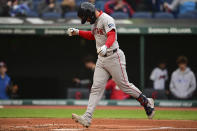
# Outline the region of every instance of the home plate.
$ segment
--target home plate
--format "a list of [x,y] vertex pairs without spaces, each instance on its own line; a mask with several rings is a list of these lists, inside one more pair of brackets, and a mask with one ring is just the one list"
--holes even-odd
[[64,129],[51,129],[54,131],[80,131],[84,129],[71,128],[66,128]]

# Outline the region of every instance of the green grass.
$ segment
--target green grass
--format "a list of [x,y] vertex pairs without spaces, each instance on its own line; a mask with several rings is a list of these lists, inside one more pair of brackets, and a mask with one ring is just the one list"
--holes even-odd
[[[0,117],[3,118],[71,118],[71,114],[74,113],[81,115],[86,111],[83,109],[0,109]],[[145,112],[142,110],[112,110],[106,109],[104,110],[96,110],[94,116],[94,118],[119,118],[138,119],[145,119],[146,117]],[[170,110],[172,111],[164,110],[158,110],[154,119],[176,120],[197,120],[197,111],[183,111],[181,110],[179,111],[175,110],[177,111]]]

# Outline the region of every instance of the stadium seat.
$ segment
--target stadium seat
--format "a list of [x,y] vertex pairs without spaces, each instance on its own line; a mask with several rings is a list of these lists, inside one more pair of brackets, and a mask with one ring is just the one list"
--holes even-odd
[[159,13],[155,13],[154,16],[155,19],[173,19],[174,18],[173,14],[164,12],[157,12]]
[[98,2],[97,0],[95,5],[96,9],[98,9],[104,11],[104,9],[105,1],[98,0]]
[[89,0],[75,0],[77,6],[78,6],[83,2],[84,2]]
[[37,11],[37,8],[40,2],[41,1],[35,0],[33,2],[33,10],[36,11]]
[[59,3],[61,3],[63,1],[61,0],[55,0]]
[[132,18],[138,18],[143,19],[144,18],[145,19],[152,18],[152,14],[148,12],[137,12],[133,14]]
[[173,0],[165,0],[165,2],[169,3],[170,4],[171,4]]
[[42,14],[42,18],[47,19],[57,19],[61,17],[61,14],[59,13],[51,12],[47,12],[49,13],[44,13]]
[[77,18],[77,12],[67,12],[66,14],[65,12],[64,18],[72,19]]
[[197,11],[193,11],[184,13],[178,15],[178,19],[197,19]]
[[121,12],[115,12],[111,14],[112,17],[116,19],[128,19],[129,17],[129,15],[125,13]]
[[27,17],[38,17],[38,16],[37,12],[33,11],[29,11],[28,13],[27,11]]

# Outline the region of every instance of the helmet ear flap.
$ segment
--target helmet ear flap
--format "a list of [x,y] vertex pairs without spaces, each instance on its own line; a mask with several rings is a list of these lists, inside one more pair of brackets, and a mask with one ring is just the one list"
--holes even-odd
[[95,12],[92,16],[90,24],[94,24],[97,18],[96,17]]
[[78,10],[78,18],[79,16],[81,20],[81,24],[84,24],[87,20],[87,15],[85,15],[85,10],[80,8]]
[[88,17],[84,16],[81,21],[81,24],[85,24],[87,20],[87,18]]
[[87,12],[87,18],[91,19],[90,20],[90,24],[94,24],[96,20],[95,8],[94,11],[88,10],[87,10],[86,14]]

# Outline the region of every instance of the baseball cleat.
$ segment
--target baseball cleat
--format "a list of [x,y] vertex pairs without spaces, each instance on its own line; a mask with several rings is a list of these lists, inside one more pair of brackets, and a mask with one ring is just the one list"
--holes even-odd
[[90,123],[85,119],[83,117],[76,114],[72,114],[72,119],[76,120],[74,121],[80,123],[81,125],[87,128],[90,126]]
[[146,98],[148,99],[148,103],[146,107],[144,107],[146,113],[148,117],[148,119],[152,119],[153,118],[155,114],[154,105],[154,100],[151,98]]

